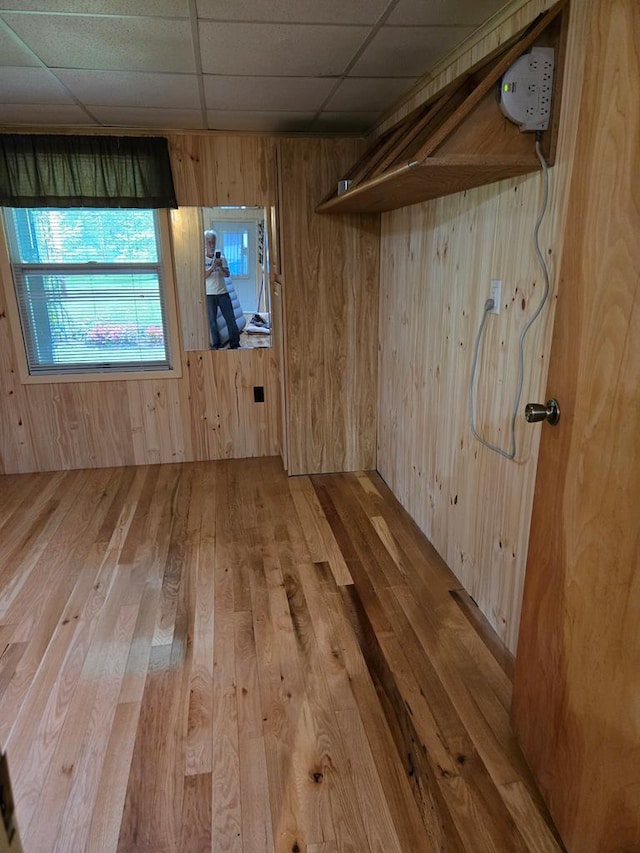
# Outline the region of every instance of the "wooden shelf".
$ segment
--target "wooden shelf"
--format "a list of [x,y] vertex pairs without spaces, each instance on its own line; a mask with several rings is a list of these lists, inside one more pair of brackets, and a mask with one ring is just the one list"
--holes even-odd
[[542,134],[542,150],[549,165],[553,164],[556,144],[568,14],[568,0],[562,0],[498,50],[450,84],[383,134],[345,176],[350,183],[350,188],[339,196],[335,190],[316,208],[318,213],[375,212],[386,211],[539,170],[532,133],[523,133],[503,115],[499,107],[496,89],[504,74],[517,58],[534,46],[553,46],[556,52],[551,122],[548,130]]
[[441,158],[429,158],[421,163],[408,164],[358,187],[342,196],[330,199],[318,208],[318,212],[334,213],[359,212],[381,212],[428,200],[500,180],[535,171],[541,167],[534,153],[530,158],[501,156],[493,157],[471,157],[460,156]]

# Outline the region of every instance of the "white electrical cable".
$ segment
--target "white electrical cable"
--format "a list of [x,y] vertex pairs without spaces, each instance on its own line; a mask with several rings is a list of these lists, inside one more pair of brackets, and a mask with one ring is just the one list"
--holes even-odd
[[510,433],[510,450],[507,451],[481,437],[477,431],[475,424],[475,386],[477,367],[481,341],[489,311],[494,307],[494,299],[489,299],[485,302],[482,320],[477,334],[474,351],[469,389],[469,420],[472,433],[479,442],[491,450],[510,460],[514,460],[516,453],[515,428],[522,393],[524,377],[524,340],[529,330],[542,311],[550,294],[550,274],[539,244],[539,230],[547,209],[549,180],[548,173],[548,166],[541,151],[539,139],[537,137],[535,149],[542,168],[543,178],[543,197],[540,209],[534,229],[533,240],[536,256],[544,277],[544,291],[542,300],[535,311],[525,325],[520,335],[519,344],[519,366],[517,391],[511,418]]

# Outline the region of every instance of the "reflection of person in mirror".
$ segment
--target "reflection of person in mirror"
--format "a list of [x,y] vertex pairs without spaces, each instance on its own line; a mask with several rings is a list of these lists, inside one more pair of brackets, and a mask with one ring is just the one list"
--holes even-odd
[[221,349],[221,343],[220,334],[217,323],[217,312],[219,307],[228,329],[230,349],[238,349],[240,345],[239,332],[235,318],[232,302],[226,286],[225,278],[231,276],[226,258],[216,249],[217,235],[214,230],[208,230],[204,232],[205,246],[205,263],[204,276],[206,291],[207,311],[211,337],[211,349]]

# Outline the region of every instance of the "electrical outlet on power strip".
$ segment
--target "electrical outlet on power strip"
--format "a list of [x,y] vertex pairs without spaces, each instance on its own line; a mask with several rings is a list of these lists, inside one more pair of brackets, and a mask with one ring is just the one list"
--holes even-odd
[[553,85],[554,61],[554,49],[550,47],[532,47],[530,51],[516,60],[503,76],[500,91],[500,107],[504,115],[519,126],[521,131],[544,131],[548,129],[551,112],[551,101]]
[[491,280],[490,285],[489,298],[493,300],[494,304],[493,308],[487,313],[496,314],[500,314],[501,306],[501,296],[502,280]]

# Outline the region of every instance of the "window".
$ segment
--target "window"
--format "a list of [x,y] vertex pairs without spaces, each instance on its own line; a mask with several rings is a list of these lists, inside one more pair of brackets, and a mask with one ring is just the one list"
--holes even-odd
[[171,371],[166,279],[159,215],[155,210],[68,208],[12,208],[3,210],[29,376],[100,374],[148,371]]
[[[234,279],[248,279],[250,274],[249,253],[250,237],[255,235],[255,225],[250,233],[248,223],[236,222],[223,222],[218,227],[218,233],[220,240],[220,245],[228,262],[231,275]],[[250,247],[254,248],[255,238]],[[252,266],[256,263],[254,259]]]

